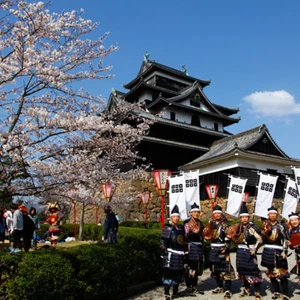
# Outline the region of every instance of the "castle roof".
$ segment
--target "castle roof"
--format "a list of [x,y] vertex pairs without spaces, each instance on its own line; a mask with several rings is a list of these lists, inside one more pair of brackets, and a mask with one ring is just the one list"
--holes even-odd
[[148,62],[143,61],[142,66],[141,64],[140,70],[136,78],[123,86],[125,87],[123,88],[130,89],[134,86],[139,82],[141,78],[148,76],[152,72],[161,70],[165,73],[167,73],[171,74],[179,79],[188,81],[188,82],[192,83],[198,80],[202,87],[209,85],[211,81],[209,80],[202,80],[192,77],[181,71],[167,66],[156,62],[153,60],[146,61]]
[[217,140],[210,147],[209,151],[192,161],[179,168],[181,169],[200,168],[204,164],[222,159],[228,158],[237,155],[241,155],[245,157],[250,157],[259,156],[266,161],[270,160],[285,161],[286,164],[290,164],[292,159],[296,163],[300,163],[300,161],[291,158],[284,153],[276,143],[270,134],[265,124],[246,131]]

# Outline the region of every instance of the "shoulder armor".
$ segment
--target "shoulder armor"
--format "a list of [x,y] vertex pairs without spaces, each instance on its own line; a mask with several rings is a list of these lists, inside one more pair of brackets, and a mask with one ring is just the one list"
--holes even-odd
[[171,233],[172,229],[172,226],[170,225],[165,225],[162,232],[161,237],[161,238],[166,239],[170,238]]

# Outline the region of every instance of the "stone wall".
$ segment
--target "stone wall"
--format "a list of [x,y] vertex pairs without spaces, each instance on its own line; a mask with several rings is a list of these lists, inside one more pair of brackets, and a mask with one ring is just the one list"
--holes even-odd
[[[132,221],[137,220],[142,221],[146,221],[145,208],[139,195],[146,189],[151,192],[151,199],[148,206],[148,221],[158,221],[161,216],[161,197],[158,195],[152,173],[145,173],[142,179],[134,178],[127,182],[120,183],[112,199],[111,205],[114,212],[119,214],[121,221]],[[102,201],[98,209],[94,206],[87,206],[85,210],[85,224],[96,224],[96,214],[98,211],[98,219],[103,224],[105,217],[103,210],[103,206],[108,203]],[[201,200],[201,209],[200,220],[207,221],[211,217],[212,213],[211,205],[209,200]],[[253,197],[249,197],[249,201],[247,205],[249,213],[252,216],[254,209],[254,204]],[[169,212],[168,206],[169,201],[168,194],[165,198],[165,219],[167,219]],[[279,214],[281,211],[281,204],[282,199],[274,199],[274,204],[276,208],[278,208]],[[77,204],[76,221],[79,224],[81,208],[81,204]],[[218,204],[223,208],[223,212],[226,208],[226,199],[220,198]],[[68,222],[73,224],[73,209],[72,207]],[[233,219],[233,217],[228,215],[228,219]],[[300,206],[298,204],[298,211],[300,210]]]

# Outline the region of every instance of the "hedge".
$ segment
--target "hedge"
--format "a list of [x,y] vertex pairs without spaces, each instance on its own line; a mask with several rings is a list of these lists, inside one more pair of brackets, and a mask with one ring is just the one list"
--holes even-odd
[[154,284],[160,284],[162,271],[159,244],[160,230],[156,230],[120,227],[118,244],[110,244],[98,243],[66,248],[53,248],[47,245],[36,251],[27,253],[21,252],[14,254],[1,254],[0,259],[1,280],[0,293],[0,299],[30,299],[34,300],[41,299],[71,299],[122,299],[129,295],[129,288],[133,283],[140,284],[147,282]]
[[[157,285],[161,283],[162,273],[162,265],[159,246],[161,232],[160,223],[133,222],[121,223],[118,235],[118,244],[111,244],[97,243],[65,248],[53,248],[47,245],[36,251],[27,253],[21,252],[14,254],[1,253],[0,258],[0,270],[1,274],[0,289],[0,299],[29,299],[36,300],[53,299],[57,300],[64,299],[70,300],[89,299],[124,299],[130,295],[132,285],[149,283]],[[103,233],[103,226],[93,225],[84,225],[84,235],[86,240],[100,240]],[[73,236],[73,224],[64,224],[62,228],[62,238]],[[206,268],[209,249],[208,244],[205,243]],[[48,227],[43,225],[41,232],[46,231]],[[144,229],[158,227],[160,229]],[[133,226],[127,228],[121,225]],[[138,225],[143,228],[136,228]]]

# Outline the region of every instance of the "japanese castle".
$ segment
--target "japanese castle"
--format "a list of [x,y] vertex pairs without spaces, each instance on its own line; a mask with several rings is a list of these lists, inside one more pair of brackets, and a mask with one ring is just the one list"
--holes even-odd
[[[173,171],[180,171],[199,170],[200,182],[207,184],[212,183],[220,185],[219,196],[226,196],[228,174],[248,178],[246,191],[254,195],[257,182],[257,171],[275,175],[279,177],[275,195],[282,195],[286,175],[292,176],[291,165],[300,167],[300,160],[288,157],[275,142],[264,124],[244,132],[234,135],[227,131],[228,127],[241,121],[240,117],[235,115],[239,112],[239,108],[230,108],[210,101],[204,93],[204,88],[210,84],[210,80],[203,80],[189,76],[184,66],[182,70],[177,70],[149,59],[150,54],[146,53],[137,76],[123,87],[128,91],[124,92],[113,89],[108,102],[108,109],[112,108],[115,103],[122,99],[130,103],[143,103],[145,109],[144,116],[155,120],[151,126],[149,135],[144,137],[138,149],[141,156],[145,157],[147,163],[151,163],[153,169],[169,169]],[[200,190],[202,200],[206,197],[204,186]]]

